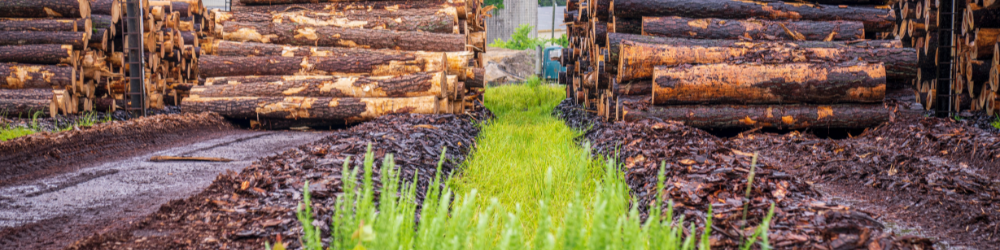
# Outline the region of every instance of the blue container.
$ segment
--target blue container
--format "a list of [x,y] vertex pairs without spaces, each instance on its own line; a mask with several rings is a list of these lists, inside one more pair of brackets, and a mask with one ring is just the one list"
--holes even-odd
[[561,54],[562,50],[562,46],[551,46],[545,48],[543,52],[543,70],[542,75],[543,79],[550,80],[557,80],[559,72],[565,72],[566,68],[561,65],[558,60]]

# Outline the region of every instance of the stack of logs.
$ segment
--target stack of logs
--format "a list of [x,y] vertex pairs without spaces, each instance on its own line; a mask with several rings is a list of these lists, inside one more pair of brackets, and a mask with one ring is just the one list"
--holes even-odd
[[[945,27],[952,15],[944,14],[951,7],[942,5],[942,1],[922,0],[905,0],[895,3],[894,7],[899,10],[900,24],[897,33],[906,46],[917,48],[920,68],[918,78],[913,81],[917,100],[929,110],[940,102],[941,96],[950,93],[938,93],[938,84],[948,84],[953,93],[951,108],[955,111],[969,110],[982,111],[990,115],[994,114],[1000,107],[997,103],[998,93],[997,82],[990,80],[996,78],[995,66],[997,41],[1000,36],[1000,1],[990,0],[955,0],[955,16],[956,30],[950,31],[951,27]],[[948,48],[951,44],[939,35],[951,33],[954,38],[954,48]],[[945,63],[947,55],[953,57],[954,67]],[[940,82],[949,80],[948,73],[954,74],[950,82]]]
[[886,88],[906,86],[918,74],[916,49],[903,47],[900,40],[864,40],[894,37],[893,29],[897,27],[897,16],[889,6],[874,7],[858,5],[889,4],[884,0],[822,0],[814,2],[839,4],[831,5],[797,2],[730,0],[570,0],[564,16],[569,25],[570,48],[564,50],[562,62],[569,70],[559,78],[566,85],[569,96],[609,120],[629,120],[647,117],[683,121],[692,126],[710,128],[747,127],[800,128],[812,127],[843,128],[873,126],[889,118],[882,104]]
[[483,19],[489,9],[479,8],[481,1],[442,1],[438,0],[395,2],[389,1],[310,3],[314,0],[244,0],[233,3],[233,12],[213,10],[208,19],[210,32],[215,40],[202,43],[203,55],[198,62],[198,69],[203,80],[189,91],[181,105],[185,112],[213,111],[230,118],[250,119],[252,123],[270,120],[323,121],[352,123],[394,113],[464,113],[483,92],[483,72],[479,67],[485,48],[485,31]]

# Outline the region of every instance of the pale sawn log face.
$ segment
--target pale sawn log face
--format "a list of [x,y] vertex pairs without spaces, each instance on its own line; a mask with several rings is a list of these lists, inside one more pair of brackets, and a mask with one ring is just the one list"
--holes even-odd
[[[316,77],[312,79],[279,80],[271,81],[260,81],[250,77],[247,81],[231,80],[220,83],[193,87],[190,92],[191,97],[239,97],[243,96],[274,97],[294,96],[305,97],[355,97],[359,98],[432,96],[445,97],[445,76],[443,72],[435,73],[418,73],[400,76],[370,77],[354,77],[350,76],[340,77],[333,76],[327,77]],[[292,79],[296,77],[281,77]]]
[[215,112],[226,117],[244,119],[268,118],[273,119],[320,119],[334,121],[357,122],[369,120],[385,115],[401,113],[424,114],[434,114],[439,112],[439,103],[437,97],[430,96],[426,97],[394,98],[340,98],[318,97],[228,97],[206,98],[187,98],[182,101],[182,111],[187,112]]
[[653,117],[660,119],[680,121],[689,126],[704,128],[748,128],[757,127],[787,129],[820,128],[860,128],[876,126],[889,120],[890,110],[885,108],[883,104],[845,104],[823,105],[799,104],[797,105],[690,105],[652,106],[645,112],[625,110],[624,118],[629,121],[633,121]]
[[653,90],[654,104],[778,104],[801,103],[875,103],[884,101],[886,87],[885,70],[882,64],[868,64],[864,63],[845,65],[806,63],[776,64],[775,65],[725,64],[686,65],[675,67],[660,66],[655,68]]
[[856,21],[777,21],[746,19],[741,20],[708,18],[691,18],[673,16],[669,17],[643,17],[643,35],[674,37],[697,39],[734,39],[749,38],[753,40],[783,40],[792,41],[801,40],[824,41],[836,41],[864,39],[864,23]]

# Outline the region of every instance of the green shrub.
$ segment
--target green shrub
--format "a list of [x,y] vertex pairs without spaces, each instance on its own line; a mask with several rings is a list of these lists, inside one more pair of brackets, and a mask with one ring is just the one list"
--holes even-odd
[[498,38],[488,46],[516,50],[521,50],[534,49],[538,46],[544,47],[549,43],[566,47],[569,45],[568,37],[564,34],[560,38],[552,39],[531,38],[530,35],[533,25],[524,24],[518,27],[507,41]]
[[999,113],[991,123],[990,123],[992,127],[999,129],[1000,129],[1000,115]]

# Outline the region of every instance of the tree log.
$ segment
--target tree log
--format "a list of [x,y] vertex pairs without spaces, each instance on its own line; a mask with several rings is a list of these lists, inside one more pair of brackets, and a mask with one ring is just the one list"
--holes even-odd
[[69,85],[73,85],[74,81],[78,80],[74,67],[70,66],[37,65],[27,64],[4,63],[0,63],[0,88],[5,89],[51,88],[54,87],[61,87]]
[[764,65],[711,64],[673,67],[661,66],[655,67],[653,82],[653,104],[776,104],[799,103],[871,103],[884,101],[886,87],[885,70],[882,64],[864,64],[840,65],[804,63]]
[[641,95],[648,95],[652,94],[653,88],[653,82],[650,80],[639,80],[635,81],[630,81],[623,84],[619,83],[616,90],[615,94],[620,95],[630,96]]
[[34,17],[79,18],[88,18],[91,13],[89,0],[46,0],[42,1],[24,0],[6,0],[0,2],[0,16],[7,17]]
[[440,52],[465,51],[466,36],[459,34],[445,34],[422,32],[375,30],[347,29],[325,26],[316,27],[312,26],[279,24],[273,23],[250,23],[228,22],[224,24],[222,37],[226,40],[243,41],[295,45],[328,46],[379,49],[390,49],[414,51],[429,51]]
[[42,44],[61,44],[72,45],[75,50],[83,50],[89,40],[89,38],[85,32],[56,32],[34,31],[0,31],[0,45],[19,45]]
[[36,112],[43,111],[43,116],[47,117],[56,112],[58,108],[53,104],[54,96],[53,91],[49,89],[20,89],[16,90],[8,89],[0,89],[0,115],[5,115],[9,117],[32,117]]
[[[446,71],[445,65],[430,65],[424,60],[416,58],[398,55],[372,55],[367,57],[349,56],[307,57],[225,57],[204,55],[198,59],[198,66],[201,76],[208,77],[250,75],[328,75],[333,74],[348,75],[394,76],[422,72]],[[444,57],[438,60],[443,61]]]
[[72,65],[78,61],[74,55],[73,47],[70,45],[46,44],[41,45],[0,46],[0,62],[10,62],[36,64],[63,64]]
[[257,82],[241,82],[229,81],[224,84],[193,87],[190,92],[191,97],[235,97],[246,96],[269,97],[299,96],[304,97],[352,97],[363,98],[437,96],[443,98],[447,95],[446,76],[441,72],[436,73],[420,73],[398,76],[364,77],[333,77],[287,81]]
[[863,23],[855,21],[772,21],[748,19],[744,20],[734,20],[709,18],[699,19],[675,17],[643,17],[642,35],[653,36],[678,37],[696,39],[732,39],[749,38],[753,40],[787,40],[792,41],[801,40],[824,41],[865,39]]
[[[612,25],[609,26],[609,32],[628,34],[642,34],[642,18],[621,18],[617,17],[614,17]],[[613,26],[613,31],[611,30]]]
[[468,19],[464,1],[456,1],[452,2],[446,1],[358,1],[352,2],[347,1],[343,2],[317,3],[309,3],[289,5],[232,5],[233,12],[256,12],[265,13],[284,12],[292,10],[326,11],[335,10],[345,12],[357,13],[358,11],[403,10],[408,9],[445,8],[454,8],[460,19]]
[[265,82],[294,81],[316,79],[331,79],[339,76],[321,75],[246,75],[242,76],[212,77],[199,80],[200,85],[210,86],[214,85],[237,84],[253,82]]
[[984,9],[974,10],[970,8],[966,10],[965,17],[962,21],[967,24],[967,28],[973,29],[982,28],[1000,28],[1000,8],[996,9]]
[[887,5],[891,3],[896,2],[896,0],[810,0],[810,2],[821,4],[838,5]]
[[185,98],[182,102],[182,111],[189,113],[214,112],[228,118],[249,119],[267,118],[274,119],[318,119],[336,121],[357,122],[369,120],[385,115],[400,113],[425,114],[433,114],[438,113],[440,109],[437,97],[429,96],[427,97],[395,98],[354,98],[304,97],[231,97]]
[[987,9],[995,9],[1000,8],[1000,0],[983,0],[983,7]]
[[467,69],[465,86],[468,88],[485,88],[485,68],[469,68]]
[[56,31],[79,32],[91,32],[93,26],[90,19],[79,18],[77,19],[56,19],[34,18],[4,18],[0,20],[0,31]]
[[269,22],[316,26],[328,26],[344,28],[389,30],[400,31],[419,31],[439,33],[454,33],[458,20],[453,8],[446,9],[420,9],[396,11],[409,13],[413,15],[402,15],[388,11],[358,12],[364,15],[348,15],[336,12],[301,12],[267,13],[247,12],[243,13],[221,12],[216,15],[216,23],[221,24],[232,21],[237,22]]
[[122,2],[118,0],[90,0],[91,14],[94,15],[106,15],[112,17],[112,20],[120,20],[122,12]]
[[995,44],[1000,41],[1000,28],[980,28],[975,30],[975,36],[974,49],[976,53],[973,57],[980,60],[992,58]]
[[654,66],[672,66],[684,64],[701,64],[755,62],[773,64],[803,62],[825,62],[834,63],[847,62],[859,60],[870,63],[884,63],[888,79],[892,81],[909,80],[915,78],[918,70],[916,50],[911,48],[818,48],[801,46],[795,43],[771,42],[739,42],[742,46],[727,47],[656,44],[652,44],[629,41],[624,41],[621,45],[620,59],[617,72],[620,82],[637,79],[651,78]]
[[[678,46],[728,47],[744,47],[748,45],[747,42],[736,40],[719,40],[693,39],[662,37],[615,33],[608,33],[608,46],[609,56],[608,61],[610,65],[618,65],[619,63],[621,44],[624,41],[631,41],[652,44],[666,44]],[[794,47],[815,48],[903,48],[902,43],[898,40],[867,40],[863,41],[834,41],[830,42],[814,41],[802,41],[790,42],[784,43]],[[610,67],[609,69],[614,73],[617,67]]]
[[641,18],[645,16],[683,16],[693,18],[721,18],[736,19],[759,18],[771,20],[802,20],[827,21],[844,20],[865,22],[865,31],[874,32],[891,31],[897,20],[895,13],[888,8],[842,6],[801,3],[787,3],[779,1],[718,0],[701,0],[697,1],[677,0],[616,0],[614,4],[614,15],[629,18]]
[[[238,42],[217,40],[210,45],[205,46],[213,55],[224,56],[266,56],[302,57],[306,56],[315,57],[385,57],[383,56],[409,58],[405,60],[423,60],[428,68],[435,69],[447,68],[448,74],[453,75],[464,74],[468,64],[468,60],[472,58],[473,54],[469,52],[416,52],[389,50],[375,50],[355,48],[306,46],[294,46],[247,42]],[[447,58],[443,62],[441,58]]]
[[668,106],[652,106],[646,111],[637,111],[625,109],[624,118],[628,121],[633,121],[649,118],[680,121],[689,126],[704,128],[746,128],[757,127],[791,129],[814,128],[860,128],[876,126],[889,120],[890,111],[881,104],[837,104],[835,105],[690,105]]

